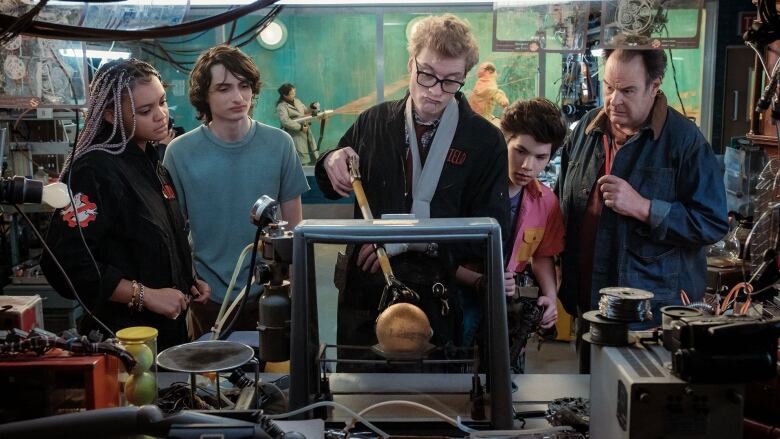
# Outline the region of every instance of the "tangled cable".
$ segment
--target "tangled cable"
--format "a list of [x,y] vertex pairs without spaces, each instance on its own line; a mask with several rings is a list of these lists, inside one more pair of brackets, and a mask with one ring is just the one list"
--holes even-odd
[[0,357],[15,357],[27,353],[33,353],[41,355],[55,348],[79,354],[106,354],[117,357],[123,364],[126,370],[132,370],[136,363],[132,355],[119,346],[110,341],[100,342],[93,341],[85,335],[63,338],[47,331],[35,329],[30,333],[17,330],[10,332],[8,336],[0,342]]
[[[258,10],[265,8],[278,2],[278,0],[257,0],[246,5],[213,16],[176,25],[136,30],[122,30],[98,29],[32,20],[37,13],[32,10],[21,17],[0,14],[0,42],[4,41],[9,29],[13,30],[17,34],[53,39],[100,42],[107,41],[135,41],[145,39],[151,40],[189,35],[223,25]],[[28,17],[26,22],[19,23],[20,19]],[[49,0],[42,0],[41,3],[45,4]]]
[[[753,287],[750,283],[744,282],[740,282],[731,289],[720,305],[719,303],[716,309],[716,315],[719,315],[726,311],[733,302],[733,313],[736,315],[746,315],[752,302]],[[747,296],[745,301],[738,310],[738,298],[740,294],[740,291],[744,291]]]

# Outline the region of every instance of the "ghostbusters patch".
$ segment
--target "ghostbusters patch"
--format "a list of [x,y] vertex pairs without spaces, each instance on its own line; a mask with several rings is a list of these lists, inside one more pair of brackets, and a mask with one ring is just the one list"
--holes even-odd
[[467,157],[467,153],[463,151],[452,148],[450,148],[446,160],[449,163],[458,166],[462,165],[465,161]]
[[[89,223],[95,220],[98,212],[96,204],[90,201],[88,196],[82,193],[78,193],[73,196],[74,203],[67,206],[61,213],[63,221],[67,223],[69,227],[74,228],[78,225],[83,228],[88,226]],[[74,214],[73,204],[75,204],[76,209]]]

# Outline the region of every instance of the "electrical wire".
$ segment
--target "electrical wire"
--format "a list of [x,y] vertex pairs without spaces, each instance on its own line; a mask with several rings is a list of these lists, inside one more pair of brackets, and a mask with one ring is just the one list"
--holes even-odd
[[[170,64],[176,68],[187,72],[191,71],[190,66],[195,62],[176,59],[173,56],[187,56],[196,57],[209,47],[199,47],[187,49],[174,49],[163,46],[163,42],[154,41],[152,42],[140,41],[138,44],[143,52]],[[275,19],[283,9],[283,6],[275,5],[266,15],[262,17],[238,35],[235,35],[237,23],[237,19],[232,22],[229,39],[223,43],[238,48],[243,47],[255,41],[256,35],[267,27],[267,25]],[[191,37],[190,41],[196,39]],[[180,44],[179,41],[174,44]]]
[[686,306],[690,305],[691,301],[684,289],[680,289],[680,295],[681,301],[684,306]]
[[352,410],[342,404],[331,401],[320,401],[287,413],[271,415],[267,415],[267,418],[271,420],[285,419],[304,413],[308,412],[316,408],[326,406],[334,407],[344,411],[360,421],[364,425],[378,435],[385,439],[390,437],[390,435],[377,427],[373,424]]
[[[33,231],[41,243],[46,252],[48,253],[55,265],[61,273],[73,296],[87,315],[91,318],[114,339],[115,335],[112,330],[93,314],[93,313],[86,305],[81,298],[68,275],[43,237],[27,215],[14,203],[14,207],[31,226]],[[98,284],[102,284],[102,274],[95,258],[86,242],[81,224],[77,221],[80,238],[91,260],[98,276]],[[79,134],[79,111],[77,107],[75,110],[76,126],[76,131],[74,140],[72,154],[74,153]],[[67,186],[71,207],[77,212],[71,188],[71,179],[72,173],[69,173]],[[76,99],[74,92],[74,100]]]
[[[225,24],[258,10],[265,8],[278,2],[278,0],[256,0],[254,2],[223,13],[201,19],[172,26],[167,26],[136,30],[121,30],[86,28],[79,26],[67,25],[33,20],[24,27],[19,33],[29,36],[56,39],[103,42],[108,40],[119,41],[135,41],[145,39],[154,39],[176,37],[203,31]],[[14,26],[18,26],[19,17],[4,14],[0,14],[0,29],[8,29]],[[0,38],[8,33],[4,30]]]
[[102,327],[111,338],[115,338],[113,331],[92,313],[90,309],[84,304],[77,292],[73,284],[62,266],[57,259],[55,255],[48,245],[43,237],[28,216],[21,210],[17,204],[12,205],[20,215],[30,224],[33,231],[36,236],[40,241],[43,247],[62,274],[69,288],[80,305],[86,314]]
[[[687,117],[687,113],[683,102],[680,94],[678,82],[677,77],[677,73],[671,48],[668,49],[669,55],[669,59],[673,74],[673,80],[675,87],[676,94],[681,107],[681,110],[684,116]],[[670,35],[668,28],[666,24],[666,20],[665,19],[661,27],[666,34],[669,39]],[[659,31],[660,34],[660,28]]]
[[0,36],[0,45],[7,43],[16,37],[32,24],[34,22],[34,18],[38,15],[43,7],[45,7],[49,0],[41,0],[29,10],[17,18],[14,22],[7,26],[0,26],[1,31]]
[[258,226],[254,240],[252,255],[250,260],[249,271],[245,288],[246,293],[243,298],[236,313],[230,322],[220,335],[219,340],[225,340],[233,332],[233,328],[240,318],[246,303],[247,303],[249,295],[254,278],[253,273],[256,261],[258,243],[259,243],[262,232],[263,233],[262,229]]
[[[73,195],[71,182],[73,172],[68,172],[67,182],[68,194],[70,202],[70,206],[73,210],[76,219],[76,224],[82,244],[92,263],[98,278],[98,285],[102,285],[102,273],[96,260],[89,246],[86,241],[83,231],[83,227],[78,219],[78,212]],[[73,145],[71,152],[71,159],[75,156],[76,147],[80,133],[79,128],[79,108],[74,108],[75,116],[76,128]],[[74,289],[77,300],[85,311],[91,316],[93,316],[92,312],[85,305]],[[74,101],[78,106],[75,94],[73,95]],[[113,332],[108,332],[113,336]],[[101,326],[107,327],[101,323]],[[71,279],[67,279],[69,283]],[[73,169],[71,164],[71,171]],[[52,258],[56,261],[52,255]]]
[[[724,312],[733,304],[733,311],[735,315],[742,314],[746,312],[752,301],[751,296],[753,291],[753,287],[750,283],[740,282],[735,285],[729,292],[724,299],[722,303],[717,306],[716,311],[716,315],[719,315]],[[745,304],[737,311],[737,301],[740,290],[744,290],[747,296]]]
[[365,408],[352,417],[346,424],[343,430],[346,434],[352,429],[356,420],[360,417],[365,416],[366,413],[385,406],[401,405],[414,407],[433,414],[455,427],[466,433],[474,433],[478,430],[475,430],[462,424],[459,417],[456,419],[425,405],[411,401],[399,400],[391,400],[378,403]]
[[748,41],[745,44],[753,50],[756,54],[758,58],[759,59],[764,71],[764,73],[767,79],[770,79],[771,77],[763,56],[756,46],[752,42]]
[[[230,297],[242,267],[247,253],[253,248],[253,244],[249,244],[244,248],[240,254],[234,269],[219,311],[217,317],[214,327],[215,333],[213,339],[217,339],[221,328],[224,323],[227,305],[230,301]],[[243,298],[244,289],[237,297],[227,312],[228,316],[232,311],[233,307],[232,305]]]
[[687,113],[680,93],[679,88],[677,77],[677,73],[671,48],[668,49],[669,53],[670,65],[671,65],[673,74],[673,80],[675,87],[676,94],[681,107],[681,110],[684,116],[687,117]]
[[[158,45],[153,49],[151,50],[143,47],[140,49],[144,52],[158,59],[166,62],[178,69],[188,72],[192,70],[191,68],[185,66],[185,64],[194,64],[194,62],[178,61],[173,59],[169,53],[164,49]],[[154,50],[154,49],[158,49],[164,56],[157,55]]]
[[[53,58],[62,71],[64,75],[68,81],[69,85],[75,105],[78,106],[78,101],[76,96],[76,92],[73,80],[71,77],[62,61],[53,48],[49,48]],[[78,108],[76,108],[75,111],[78,112]],[[112,46],[113,49],[113,43]]]
[[[168,44],[176,45],[179,44],[185,44],[193,41],[201,37],[206,34],[209,30],[205,30],[193,36],[184,40],[170,41],[166,41],[163,43]],[[126,1],[124,0],[119,0],[122,1]]]
[[233,20],[235,21],[232,21],[228,41],[232,41],[236,30],[237,20]]
[[[246,292],[246,288],[242,288],[241,290],[222,317],[217,319],[214,326],[214,333],[211,340],[218,340],[221,333],[221,329],[224,325],[226,321],[233,312],[236,306],[242,303]],[[252,284],[255,280],[254,276],[252,278]]]

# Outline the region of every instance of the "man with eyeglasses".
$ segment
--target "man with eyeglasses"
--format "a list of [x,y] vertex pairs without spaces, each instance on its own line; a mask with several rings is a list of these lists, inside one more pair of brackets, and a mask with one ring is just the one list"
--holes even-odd
[[[432,16],[419,22],[408,44],[409,92],[403,99],[379,104],[363,112],[341,139],[337,148],[320,158],[314,171],[320,188],[330,200],[347,196],[352,189],[348,164],[350,157],[357,156],[364,189],[374,217],[389,213],[412,213],[418,218],[477,217],[493,217],[502,225],[503,236],[507,236],[508,212],[507,157],[505,141],[499,130],[472,110],[460,90],[468,72],[478,62],[478,47],[467,23],[452,15]],[[447,296],[450,312],[443,316],[443,300],[432,297],[432,285],[439,283],[450,286],[452,275],[458,265],[481,257],[481,250],[464,245],[437,248],[435,244],[386,244],[396,277],[421,295],[421,306],[430,320],[434,333],[432,343],[440,346],[450,342],[459,344],[460,311],[453,290]],[[384,283],[372,243],[356,247],[349,247],[343,264],[345,284],[339,286],[338,344],[367,345],[376,343],[373,327]],[[355,218],[362,218],[359,207],[355,204]]]

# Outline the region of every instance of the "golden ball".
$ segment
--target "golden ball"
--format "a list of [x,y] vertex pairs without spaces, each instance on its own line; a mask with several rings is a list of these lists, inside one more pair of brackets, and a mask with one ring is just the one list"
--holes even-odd
[[379,346],[386,353],[414,353],[426,351],[428,342],[433,334],[429,321],[425,313],[418,307],[409,303],[397,303],[385,309],[378,317],[376,323],[376,334]]

